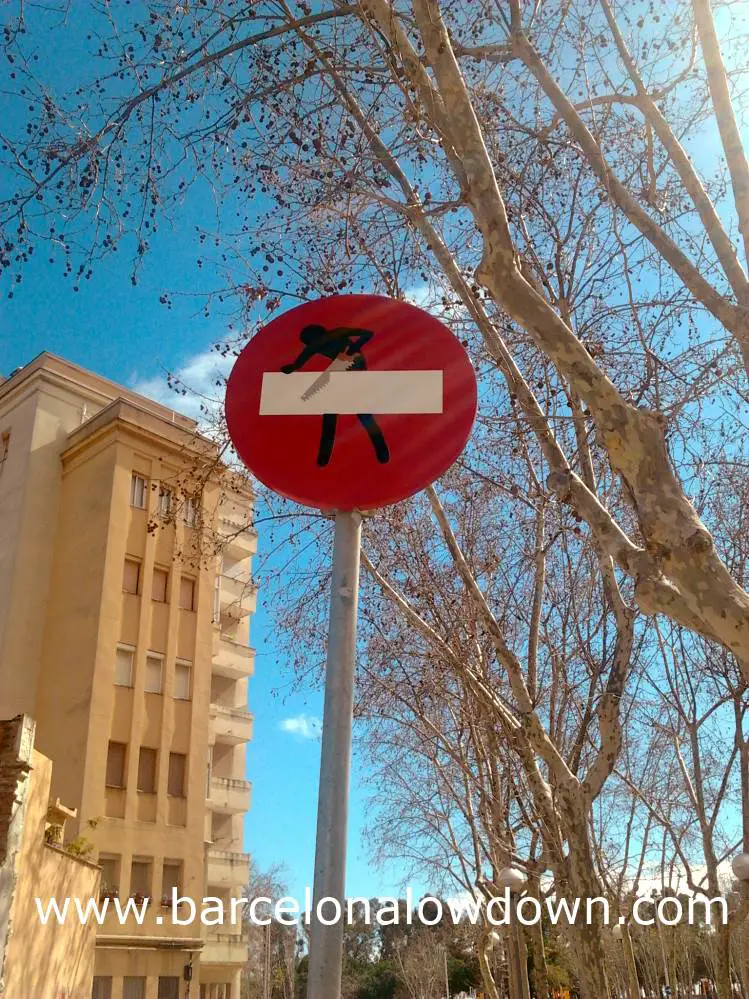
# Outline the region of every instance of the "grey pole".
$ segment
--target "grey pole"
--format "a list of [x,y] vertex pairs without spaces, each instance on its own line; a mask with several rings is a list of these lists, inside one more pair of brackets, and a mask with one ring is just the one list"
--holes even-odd
[[[357,512],[336,513],[330,604],[317,825],[310,949],[307,995],[308,999],[339,999],[341,987],[347,820],[351,755],[357,613],[362,515]],[[317,917],[318,902],[325,898],[335,899],[341,904],[342,918],[330,925],[321,924]],[[323,919],[330,920],[335,914],[335,906],[329,902],[322,910]]]

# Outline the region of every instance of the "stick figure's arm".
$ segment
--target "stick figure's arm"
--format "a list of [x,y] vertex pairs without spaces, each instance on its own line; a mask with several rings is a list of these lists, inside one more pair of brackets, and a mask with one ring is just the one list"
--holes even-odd
[[281,371],[284,373],[291,373],[300,369],[312,357],[317,353],[315,347],[309,345],[304,347],[296,359],[292,362],[281,367]]
[[373,336],[372,330],[351,330],[349,335],[354,338],[349,340],[346,352],[349,356],[360,352],[364,345],[370,341]]

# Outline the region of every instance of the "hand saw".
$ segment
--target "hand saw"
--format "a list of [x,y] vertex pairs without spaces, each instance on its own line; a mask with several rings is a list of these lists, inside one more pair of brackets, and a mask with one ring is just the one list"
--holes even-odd
[[351,370],[361,359],[359,354],[349,357],[336,357],[329,365],[304,392],[301,397],[302,401],[307,401],[315,394],[322,390],[329,382],[331,373],[335,371],[346,371]]

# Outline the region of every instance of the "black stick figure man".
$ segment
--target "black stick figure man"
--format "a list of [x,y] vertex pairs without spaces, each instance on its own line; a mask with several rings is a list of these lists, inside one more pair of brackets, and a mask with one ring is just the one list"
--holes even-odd
[[[367,370],[367,365],[361,349],[374,337],[373,331],[346,327],[338,327],[329,330],[320,325],[308,325],[301,330],[300,337],[304,347],[296,359],[289,364],[282,366],[281,371],[289,373],[299,370],[312,357],[318,355],[330,359],[332,369],[340,357],[348,358],[349,362],[342,366],[342,370]],[[371,440],[377,459],[381,463],[387,463],[391,457],[382,431],[372,414],[355,414]],[[322,428],[317,463],[321,467],[327,465],[331,458],[337,426],[337,413],[325,413],[322,418]],[[328,372],[322,372],[319,388],[326,384]],[[308,391],[311,395],[318,387],[316,382]]]

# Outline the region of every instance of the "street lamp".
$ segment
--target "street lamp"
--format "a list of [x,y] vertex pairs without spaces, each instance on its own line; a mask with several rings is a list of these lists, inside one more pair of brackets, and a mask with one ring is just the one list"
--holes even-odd
[[661,897],[657,890],[653,889],[651,893],[655,907],[655,911],[654,915],[655,919],[656,931],[659,939],[664,971],[665,987],[665,995],[670,997],[671,993],[668,965],[662,927],[658,911],[658,903]]
[[742,853],[733,858],[731,866],[734,875],[740,882],[749,882],[749,853]]
[[523,890],[527,882],[527,877],[523,871],[517,868],[511,867],[506,867],[500,870],[497,879],[497,884],[502,888],[509,888],[511,893],[519,892]]
[[[522,940],[516,906],[511,905],[512,916],[510,930],[510,949],[512,958],[513,972],[511,978],[515,985],[514,991],[517,999],[529,999],[529,988],[527,974],[527,968],[522,959]],[[511,896],[518,895],[522,893],[528,880],[526,874],[520,869],[513,867],[504,867],[497,876],[497,883],[499,887],[508,890]]]

